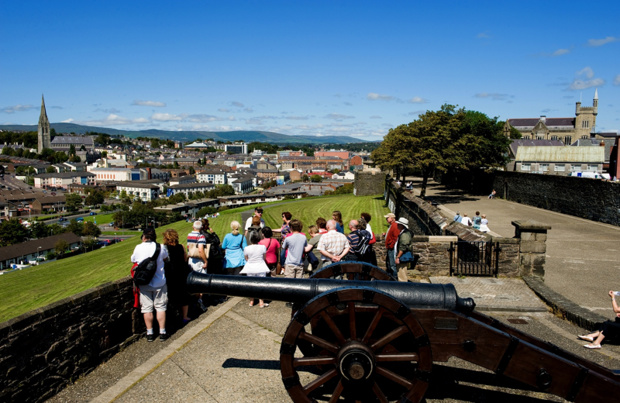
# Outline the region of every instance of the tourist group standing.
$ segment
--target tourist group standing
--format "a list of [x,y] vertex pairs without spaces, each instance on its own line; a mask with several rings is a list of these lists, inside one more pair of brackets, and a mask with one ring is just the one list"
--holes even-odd
[[[190,313],[192,305],[205,312],[207,298],[201,294],[192,297],[186,290],[186,279],[190,272],[264,277],[282,275],[287,278],[302,278],[305,274],[341,261],[361,261],[376,265],[377,260],[373,245],[377,241],[370,224],[371,215],[365,212],[361,213],[359,219],[353,219],[347,222],[348,235],[345,234],[345,225],[340,211],[333,211],[330,219],[319,217],[308,229],[308,237],[303,231],[303,223],[287,211],[281,212],[282,224],[280,228],[273,229],[265,225],[262,208],[256,207],[252,216],[247,219],[243,228],[237,220],[230,223],[230,232],[225,235],[221,243],[219,238],[211,228],[207,219],[194,221],[186,240],[186,247],[180,242],[178,233],[174,229],[165,230],[163,245],[157,245],[155,230],[149,227],[142,233],[142,243],[137,245],[131,257],[134,266],[132,273],[148,261],[156,261],[156,270],[150,282],[136,287],[136,305],[141,307],[147,330],[147,341],[153,341],[156,337],[154,324],[158,324],[160,340],[167,341],[166,318],[169,303],[179,310],[182,326],[191,321]],[[411,234],[408,221],[404,217],[397,220],[392,213],[386,216],[389,226],[386,238],[388,254],[387,269],[401,281],[407,281],[407,269],[411,260]],[[269,302],[258,298],[258,307],[265,308],[269,306]],[[256,299],[252,297],[248,306],[256,306]],[[279,239],[273,237],[279,234]]]

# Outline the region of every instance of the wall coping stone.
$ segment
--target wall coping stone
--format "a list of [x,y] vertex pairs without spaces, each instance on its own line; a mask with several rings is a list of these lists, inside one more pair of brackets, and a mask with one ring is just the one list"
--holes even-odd
[[566,319],[583,328],[590,330],[596,330],[599,324],[609,319],[608,318],[586,309],[567,299],[560,294],[552,290],[544,284],[543,279],[538,276],[524,276],[523,279],[529,287],[537,295],[552,309],[554,313],[559,313]]
[[525,220],[516,220],[511,222],[513,226],[514,226],[519,230],[523,232],[546,232],[552,228],[550,225],[544,224],[530,219]]

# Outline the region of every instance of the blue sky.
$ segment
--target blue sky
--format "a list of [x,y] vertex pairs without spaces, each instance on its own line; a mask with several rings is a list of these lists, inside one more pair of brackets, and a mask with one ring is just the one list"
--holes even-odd
[[0,124],[37,124],[42,93],[50,120],[123,129],[202,130],[262,130],[294,135],[347,135],[366,140],[380,140],[391,128],[416,119],[419,114],[448,103],[504,119],[531,117],[573,117],[577,100],[591,107],[595,88],[600,96],[596,131],[618,131],[620,122],[620,1],[529,1],[510,2],[486,1],[259,1],[16,1],[0,0]]

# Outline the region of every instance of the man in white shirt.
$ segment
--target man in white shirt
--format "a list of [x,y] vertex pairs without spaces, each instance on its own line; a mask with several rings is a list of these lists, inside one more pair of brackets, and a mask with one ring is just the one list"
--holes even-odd
[[260,217],[260,227],[264,229],[265,223],[265,222],[262,217],[263,211],[264,210],[260,207],[256,207],[254,211],[254,215],[249,217],[246,221],[244,229],[245,229],[244,236],[247,236],[247,233],[249,228],[252,224],[252,219],[255,215],[256,216]]
[[328,232],[322,235],[317,246],[317,250],[323,255],[324,267],[328,264],[338,262],[348,254],[350,247],[349,242],[346,236],[336,230],[336,220],[329,220],[326,227]]

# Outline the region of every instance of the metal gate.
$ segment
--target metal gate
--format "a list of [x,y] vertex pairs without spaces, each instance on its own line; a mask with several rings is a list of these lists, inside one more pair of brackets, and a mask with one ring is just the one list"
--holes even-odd
[[498,242],[477,242],[459,241],[450,243],[450,275],[479,276],[493,276],[497,277],[499,256],[501,249]]

